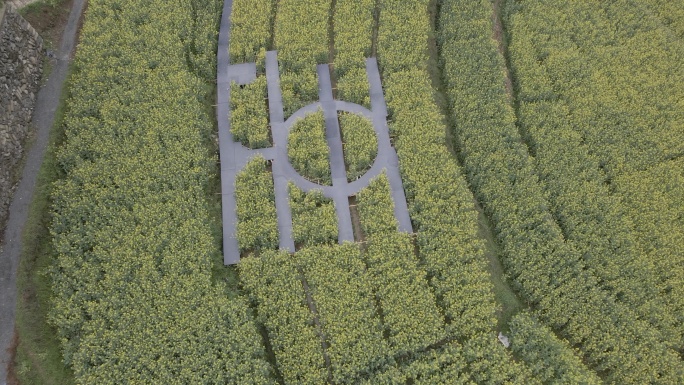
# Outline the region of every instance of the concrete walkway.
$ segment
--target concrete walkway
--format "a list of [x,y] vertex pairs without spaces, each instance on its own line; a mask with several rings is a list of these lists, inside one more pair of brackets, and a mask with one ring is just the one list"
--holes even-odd
[[284,122],[284,115],[278,68],[277,54],[274,50],[266,53],[266,72],[270,122],[275,151],[272,166],[275,194],[275,203],[278,223],[279,237],[279,249],[291,252],[295,252],[295,245],[292,234],[292,219],[291,210],[289,205],[288,176],[293,170],[288,170],[289,162],[282,159],[288,159],[287,150],[287,143],[288,129]]
[[24,167],[21,180],[15,192],[9,209],[10,214],[4,237],[4,247],[0,254],[0,384],[4,385],[7,377],[7,368],[10,358],[8,351],[14,335],[15,312],[17,291],[16,284],[16,277],[22,246],[22,236],[29,210],[29,205],[33,198],[36,185],[37,176],[44,157],[48,142],[49,132],[53,125],[55,112],[58,106],[64,83],[67,75],[70,58],[74,48],[79,19],[84,9],[85,0],[75,0],[66,26],[62,36],[60,48],[47,82],[38,92],[33,118],[33,122],[36,132],[36,140],[27,153],[26,163]]
[[[217,113],[221,167],[224,264],[228,265],[237,264],[241,258],[237,238],[237,219],[235,193],[236,175],[253,156],[261,155],[272,163],[280,249],[294,252],[295,246],[292,236],[292,217],[289,204],[288,183],[292,182],[306,192],[316,189],[322,190],[323,194],[334,201],[338,219],[338,243],[354,241],[353,230],[348,198],[355,195],[375,177],[385,172],[390,182],[395,214],[401,232],[413,232],[400,174],[397,155],[391,144],[386,119],[387,111],[376,58],[367,58],[366,67],[369,84],[372,110],[356,104],[333,99],[328,65],[319,65],[317,69],[319,84],[319,102],[308,105],[297,111],[286,120],[284,116],[277,55],[276,51],[266,52],[265,68],[267,84],[270,124],[274,147],[265,149],[252,150],[233,140],[230,130],[230,83],[249,84],[256,78],[256,63],[246,63],[230,65],[229,50],[230,16],[232,8],[232,0],[225,0],[220,30],[217,60],[217,84],[218,88]],[[298,174],[289,162],[287,147],[289,130],[296,121],[319,110],[323,110],[326,127],[326,137],[330,152],[332,186],[319,185]],[[341,137],[337,115],[339,110],[362,115],[372,121],[378,141],[378,152],[375,160],[368,172],[355,181],[347,181]]]
[[[256,63],[249,63],[230,65],[229,47],[232,5],[232,0],[225,0],[220,25],[217,58],[217,115],[220,157],[221,163],[221,182],[223,237],[224,265],[238,264],[240,257],[239,247],[237,239],[237,216],[235,194],[235,183],[237,174],[253,156],[261,155],[268,160],[275,160],[277,147],[255,150],[246,148],[239,142],[235,142],[230,131],[230,83],[247,84],[256,79]],[[294,252],[295,247],[292,238],[292,221],[288,203],[287,182],[284,171],[277,161],[273,163],[273,171],[276,195],[276,207],[278,211],[278,217],[280,248]],[[273,84],[277,84],[278,96],[280,93],[279,80],[269,81],[269,95],[274,95],[269,99],[269,103],[277,103],[270,107],[270,118],[272,127],[283,121],[282,101],[278,110],[277,104],[279,97],[275,97],[275,90],[271,90]],[[276,77],[277,75],[277,59],[272,58],[269,60],[276,60]],[[274,138],[276,134],[274,129]]]
[[323,110],[326,129],[326,139],[328,143],[332,182],[332,186],[331,191],[338,219],[338,241],[340,244],[346,241],[353,242],[354,238],[352,221],[349,207],[348,194],[346,193],[347,179],[345,163],[337,110],[333,97],[329,66],[326,64],[317,66],[317,71],[319,82],[319,100]]

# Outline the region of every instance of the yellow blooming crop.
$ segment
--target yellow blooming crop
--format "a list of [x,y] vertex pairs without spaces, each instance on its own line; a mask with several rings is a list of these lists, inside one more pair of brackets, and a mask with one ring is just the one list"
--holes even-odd
[[64,121],[66,137],[56,157],[63,174],[53,190],[53,219],[51,230],[56,259],[51,271],[54,300],[50,318],[62,343],[64,362],[73,369],[75,384],[178,384],[187,383],[274,384],[261,340],[245,298],[227,298],[224,285],[211,283],[213,260],[219,252],[212,229],[207,198],[208,183],[215,171],[215,161],[204,145],[214,129],[201,100],[206,84],[201,77],[213,81],[217,26],[222,1],[136,1],[113,2],[91,0],[76,57]]

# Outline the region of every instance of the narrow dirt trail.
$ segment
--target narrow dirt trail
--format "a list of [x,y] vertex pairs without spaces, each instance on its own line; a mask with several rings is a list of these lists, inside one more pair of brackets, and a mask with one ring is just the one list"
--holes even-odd
[[505,40],[505,35],[503,22],[500,17],[501,13],[501,8],[503,4],[503,0],[495,0],[492,5],[493,38],[497,41],[499,53],[503,56],[506,62],[505,71],[505,86],[509,100],[509,101],[514,102],[515,97],[511,72],[508,57],[507,44]]
[[75,44],[79,21],[84,10],[85,0],[74,0],[66,27],[62,36],[61,45],[48,80],[38,93],[33,118],[33,124],[35,128],[35,142],[28,151],[21,179],[10,206],[10,214],[4,237],[4,246],[0,253],[0,384],[5,385],[7,380],[7,370],[11,356],[8,352],[14,336],[15,322],[15,314],[17,299],[16,275],[22,248],[22,235],[28,217],[29,207],[34,195],[38,173],[44,158],[50,132],[59,103]]

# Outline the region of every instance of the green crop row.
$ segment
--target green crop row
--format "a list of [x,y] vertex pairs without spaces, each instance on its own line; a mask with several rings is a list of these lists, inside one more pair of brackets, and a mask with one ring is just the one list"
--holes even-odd
[[241,86],[231,82],[230,101],[231,110],[230,121],[230,130],[233,137],[247,147],[255,149],[260,148],[271,147],[269,124],[269,117],[266,97],[267,91],[266,76],[258,76],[253,83]]
[[[582,255],[587,267],[591,268],[599,279],[602,286],[618,300],[633,308],[641,318],[649,321],[664,335],[668,335],[674,346],[682,346],[682,324],[678,330],[675,326],[675,314],[683,309],[667,308],[660,297],[654,261],[639,252],[630,228],[630,215],[621,204],[619,196],[613,195],[603,172],[600,159],[593,153],[582,132],[577,129],[579,123],[576,119],[572,100],[553,90],[553,82],[544,65],[538,63],[535,44],[540,39],[526,25],[528,21],[519,14],[514,14],[511,18],[512,37],[510,47],[511,61],[516,69],[515,73],[519,88],[527,100],[519,101],[518,124],[524,132],[535,156],[535,166],[550,203],[550,208],[565,236]],[[547,58],[556,60],[557,56],[552,50]],[[534,24],[541,24],[543,18],[534,17]],[[515,32],[519,28],[526,32],[520,34]]]
[[684,37],[684,7],[676,2],[665,0],[646,0],[638,2],[646,7],[661,22],[665,24],[681,42]]
[[269,46],[271,38],[271,31],[275,15],[277,0],[233,0],[231,16],[231,26],[229,44],[229,54],[231,63],[240,63],[255,62],[262,69],[265,62],[265,53]]
[[371,277],[378,302],[382,309],[383,321],[391,349],[395,354],[419,351],[442,340],[446,336],[443,317],[437,307],[435,295],[429,286],[425,271],[418,266],[418,261],[414,253],[414,247],[410,234],[392,232],[374,234],[366,239],[368,243],[364,256],[367,262],[368,273]]
[[477,214],[473,206],[472,196],[454,159],[447,153],[441,114],[432,99],[433,91],[424,73],[411,70],[386,76],[387,99],[393,118],[391,126],[397,136],[396,144],[405,188],[410,202],[409,209],[415,226],[420,254],[430,275],[437,294],[442,299],[448,323],[453,333],[465,337],[473,333],[493,330],[495,323],[495,305],[481,242],[477,237]]
[[385,173],[375,178],[357,196],[361,226],[367,239],[367,245],[364,255],[369,273],[372,277],[378,303],[382,310],[387,337],[394,352],[401,354],[420,350],[445,338],[444,321],[436,304],[436,299],[427,279],[425,271],[418,264],[411,235],[397,232],[397,221],[394,216],[394,204],[391,197],[390,186]]
[[278,4],[275,28],[275,45],[278,50],[281,72],[291,72],[296,74],[313,70],[315,74],[315,65],[319,63],[327,63],[329,54],[328,23],[331,1],[293,0],[279,0]]
[[379,23],[377,41],[377,52],[381,73],[386,74],[394,73],[404,70],[413,69],[422,73],[427,69],[428,54],[427,41],[431,28],[427,2],[421,0],[400,4],[396,1],[379,1]]
[[353,383],[354,379],[365,373],[370,373],[390,359],[391,350],[383,336],[382,324],[374,305],[371,277],[366,271],[358,244],[346,243],[342,245],[311,247],[299,251],[296,257],[301,266],[309,288],[328,346],[326,350],[331,363],[333,382],[338,383]]
[[248,148],[265,148],[271,146],[269,124],[269,117],[267,107],[267,94],[266,79],[263,74],[265,62],[265,54],[271,42],[271,31],[274,21],[276,4],[276,0],[235,0],[232,7],[231,20],[230,42],[229,46],[231,63],[257,62],[258,75],[255,81],[246,85],[238,85],[231,82],[231,113],[230,118],[232,136]]
[[289,71],[284,72],[281,68],[280,79],[280,83],[285,117],[287,118],[299,109],[318,100],[318,80],[315,67],[312,63],[311,70],[296,73]]
[[51,274],[54,299],[50,318],[62,343],[65,364],[72,367],[77,384],[165,383],[269,384],[271,377],[262,342],[243,298],[228,298],[224,285],[212,283],[212,261],[220,257],[219,242],[212,235],[207,189],[215,169],[215,161],[206,150],[214,129],[201,101],[208,86],[197,75],[194,60],[206,54],[205,70],[215,62],[215,41],[221,1],[91,1],[83,27],[65,112],[65,141],[57,156],[63,177],[56,183],[53,194],[51,234],[55,253]]
[[253,300],[257,305],[258,319],[266,328],[278,364],[278,368],[286,384],[305,384],[318,385],[326,383],[328,378],[328,371],[326,370],[320,332],[315,327],[314,316],[307,304],[307,297],[302,281],[302,277],[293,257],[286,252],[265,252],[259,257],[242,259],[239,265],[241,281]]
[[461,346],[455,343],[451,343],[434,350],[419,354],[409,363],[403,366],[389,366],[362,381],[360,385],[400,385],[411,384],[418,385],[451,384],[457,385],[473,383],[469,375]]
[[492,37],[491,7],[488,1],[472,2],[451,0],[442,2],[439,24],[438,39],[445,81],[454,123],[454,129],[470,182],[493,222],[499,240],[503,248],[504,262],[519,290],[542,313],[542,319],[580,349],[591,368],[604,374],[610,383],[677,383],[681,364],[675,353],[668,349],[663,336],[648,323],[640,320],[632,309],[618,302],[601,287],[599,279],[586,264],[572,242],[566,242],[550,211],[550,206],[515,123],[515,114],[509,103],[504,84],[504,62]]
[[[532,383],[536,381],[524,365],[514,362],[509,352],[497,343],[493,331],[496,325],[494,296],[481,241],[477,237],[477,214],[473,207],[472,196],[454,159],[449,156],[444,143],[440,144],[436,139],[444,134],[444,127],[437,107],[432,100],[433,91],[425,73],[414,71],[402,71],[385,78],[388,105],[393,116],[391,124],[397,136],[396,145],[399,155],[402,174],[409,201],[409,208],[415,227],[418,250],[444,314],[448,335],[466,340],[473,354],[467,356],[469,365],[475,365],[471,375],[484,377],[481,381]],[[415,114],[424,117],[422,121],[415,118]],[[430,141],[428,135],[434,135],[435,141]],[[507,362],[501,367],[500,362]]]
[[332,185],[328,145],[326,139],[326,131],[324,113],[320,110],[315,113],[307,115],[303,118],[297,120],[292,126],[288,135],[288,148],[287,148],[289,160],[293,167],[299,174],[312,181],[324,185]]
[[295,244],[305,247],[313,246],[337,241],[338,235],[338,222],[334,204],[330,199],[325,197],[321,190],[314,190],[306,193],[297,187],[294,183],[290,182],[288,186],[291,212],[293,221],[292,225],[293,237]]
[[679,107],[684,95],[681,85],[684,80],[684,73],[678,69],[684,57],[684,46],[662,23],[650,16],[639,1],[623,0],[595,3],[553,1],[535,4],[510,0],[507,18],[511,35],[533,39],[526,47],[537,61],[537,65],[530,68],[545,71],[546,81],[532,88],[521,87],[520,101],[535,100],[541,90],[553,92],[551,97],[566,103],[570,110],[566,118],[583,137],[586,145],[595,155],[609,180],[622,173],[643,170],[684,151],[684,131],[680,123],[684,118],[684,111]]
[[[416,68],[415,58],[403,56],[401,47],[411,41],[426,41],[429,28],[426,4],[400,5],[398,1],[381,1],[378,55],[383,68],[399,68],[398,72],[385,70],[384,84],[389,111],[392,117],[390,128],[396,137],[395,142],[412,220],[415,226],[420,253],[433,280],[438,296],[456,300],[453,314],[447,309],[448,322],[454,322],[454,332],[467,337],[469,327],[481,330],[492,330],[495,323],[494,319],[495,305],[480,242],[477,238],[477,220],[472,198],[464,179],[453,158],[447,151],[443,118],[433,99],[433,92],[426,71]],[[415,25],[400,22],[410,15],[420,15],[424,17],[410,17],[414,23],[422,19],[425,24],[412,35],[421,35],[424,39],[413,36],[406,31],[415,29]],[[473,297],[473,291],[451,280],[475,279],[470,285],[483,288]],[[383,37],[394,36],[408,36],[406,41],[395,40]],[[468,319],[461,312],[467,309],[475,319]],[[463,301],[472,297],[474,307],[467,306]],[[457,269],[471,270],[470,274],[456,273]],[[457,310],[458,303],[463,303],[463,310]]]
[[365,59],[371,56],[372,37],[373,29],[373,20],[374,0],[361,0],[359,1],[342,1],[336,2],[334,12],[333,21],[335,49],[335,57],[334,64],[335,74],[339,77],[345,74],[351,69],[359,67],[365,68]]
[[400,162],[400,168],[417,239],[419,257],[427,270],[431,285],[444,312],[448,334],[464,340],[463,347],[471,352],[465,356],[471,374],[479,378],[478,382],[499,382],[536,383],[524,365],[516,363],[497,341],[494,334],[496,305],[482,245],[477,236],[477,214],[473,206],[473,198],[462,172],[447,149],[445,133],[444,118],[434,100],[434,93],[427,70],[427,45],[430,33],[429,0],[406,2],[398,0],[381,0],[378,39],[378,55],[391,120],[390,125]]
[[[175,31],[184,42],[187,63],[191,72],[204,79],[208,82],[212,82],[216,75],[216,54],[218,42],[218,20],[223,4],[219,1],[213,0],[209,1],[181,0],[180,7],[187,11],[192,19],[191,23],[185,23],[177,24],[178,30]],[[145,16],[142,16],[135,22],[142,25],[146,22]],[[150,62],[150,66],[154,66],[154,62]]]
[[[664,162],[647,170],[619,176],[614,181],[616,193],[620,195],[623,204],[632,217],[633,234],[639,248],[645,259],[652,261],[656,275],[659,279],[658,287],[663,296],[665,303],[663,310],[669,310],[674,318],[674,322],[680,329],[684,323],[684,284],[684,268],[682,268],[681,247],[684,243],[684,171],[684,158]],[[676,345],[676,339],[672,338],[670,342]]]
[[365,67],[359,67],[350,68],[344,75],[338,76],[336,86],[337,84],[337,99],[354,103],[370,108],[370,103],[369,86]]
[[237,239],[241,251],[258,251],[278,248],[278,228],[275,201],[274,184],[271,174],[266,168],[266,162],[263,157],[259,156],[249,161],[237,176],[235,186],[236,211],[238,220],[237,227]]
[[394,232],[398,231],[398,223],[395,217],[393,208],[394,204],[391,195],[389,181],[384,173],[379,176],[371,179],[370,183],[357,194],[358,211],[360,218],[361,228],[365,236],[370,236]]
[[377,154],[378,144],[378,140],[372,122],[363,116],[349,113],[339,113],[339,125],[344,145],[344,159],[347,166],[347,176],[348,180],[352,181],[357,179],[366,173],[373,163]]
[[339,99],[370,107],[369,88],[365,68],[365,59],[373,55],[371,51],[374,20],[373,21],[374,0],[361,0],[359,1],[340,1],[335,3],[333,20],[335,55],[334,60],[334,73],[337,79],[337,94]]
[[283,103],[286,117],[300,108],[317,100],[318,96],[318,87],[316,71],[316,64],[328,63],[329,53],[328,24],[331,0],[320,1],[312,0],[279,0],[275,22],[274,39],[275,47],[278,51]]
[[[514,363],[515,368],[506,367],[501,363],[509,362],[508,353],[496,346],[499,342],[486,335],[477,335],[462,344],[452,341],[432,349],[405,357],[398,365],[388,365],[359,383],[363,385],[403,385],[407,384],[422,385],[445,384],[508,384],[512,383],[531,384],[541,384],[537,377],[520,365]],[[515,378],[511,378],[511,373],[517,370],[518,374]]]
[[527,313],[520,313],[513,318],[509,324],[511,331],[510,339],[511,343],[511,349],[529,365],[531,369],[544,383],[565,384],[575,384],[598,385],[603,383],[594,372],[588,369],[566,342],[558,339],[551,330],[541,324]]

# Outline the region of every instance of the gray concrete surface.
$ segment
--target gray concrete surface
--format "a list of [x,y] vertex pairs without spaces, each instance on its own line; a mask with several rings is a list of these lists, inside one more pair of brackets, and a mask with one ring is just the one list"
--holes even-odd
[[284,123],[284,116],[277,57],[276,51],[269,51],[266,55],[266,73],[270,119],[270,123],[274,145],[276,150],[272,168],[275,192],[275,201],[278,223],[280,249],[292,252],[296,251],[292,233],[292,216],[289,204],[288,177],[292,170],[288,169],[289,164],[287,152],[287,144],[288,128]]
[[229,111],[230,81],[228,68],[230,63],[229,54],[229,41],[231,25],[230,16],[232,9],[232,0],[225,0],[221,16],[217,53],[217,114],[220,160],[220,165],[222,196],[223,243],[224,255],[224,265],[234,264],[239,261],[239,251],[236,236],[236,219],[234,190],[235,176],[236,171],[235,154],[229,123]]
[[379,147],[387,149],[385,164],[394,204],[394,212],[399,224],[399,231],[408,233],[412,233],[413,231],[400,172],[398,157],[395,150],[391,145],[387,123],[387,110],[381,83],[380,75],[376,58],[367,58],[366,63],[367,77],[369,82],[370,88],[371,107],[373,112],[373,122],[376,132],[379,138]]
[[[219,36],[217,72],[218,97],[217,108],[221,169],[224,264],[229,265],[238,263],[240,258],[239,246],[237,240],[237,225],[236,204],[234,195],[236,175],[254,155],[260,154],[271,161],[275,191],[275,202],[278,219],[279,239],[279,249],[294,252],[295,246],[292,237],[292,217],[289,204],[288,183],[292,182],[306,192],[316,189],[322,190],[326,197],[333,199],[338,217],[338,239],[340,243],[354,240],[348,197],[355,195],[375,177],[385,172],[390,183],[395,215],[399,223],[399,231],[413,232],[400,174],[397,155],[391,144],[386,120],[387,112],[376,58],[367,58],[366,69],[370,88],[371,110],[359,105],[333,99],[328,65],[318,65],[317,70],[319,81],[319,101],[306,106],[285,119],[281,92],[277,51],[266,52],[265,70],[267,83],[270,125],[274,147],[260,150],[252,150],[235,141],[230,133],[230,81],[240,84],[248,84],[256,78],[256,63],[245,63],[230,65],[229,50],[230,16],[233,0],[225,0]],[[310,181],[297,173],[290,163],[287,154],[288,131],[297,120],[321,109],[324,113],[326,125],[326,137],[330,152],[332,186],[323,186]],[[378,152],[373,164],[367,173],[351,183],[347,181],[339,123],[337,116],[339,110],[363,115],[372,121],[378,141]]]
[[4,17],[5,9],[5,4],[6,3],[2,2],[0,4],[0,25],[2,25],[2,21]]
[[4,246],[0,254],[0,384],[5,384],[7,376],[7,368],[10,358],[8,350],[13,339],[17,293],[16,282],[16,277],[22,246],[22,234],[28,217],[29,205],[33,198],[36,185],[37,176],[44,157],[48,142],[49,132],[53,125],[55,112],[58,107],[71,56],[75,45],[75,41],[79,20],[84,8],[85,0],[75,0],[72,6],[71,12],[61,40],[61,45],[48,80],[38,93],[33,119],[33,124],[35,128],[35,141],[28,151],[25,164],[20,182],[15,192],[10,208],[10,214],[4,237]]
[[346,192],[347,180],[346,169],[344,161],[344,156],[336,105],[333,97],[329,66],[325,64],[317,66],[317,71],[319,83],[319,100],[323,110],[326,129],[326,138],[329,149],[329,154],[332,182],[332,186],[331,191],[338,219],[338,241],[340,244],[344,242],[353,242],[354,238],[352,221],[349,206],[348,195]]

